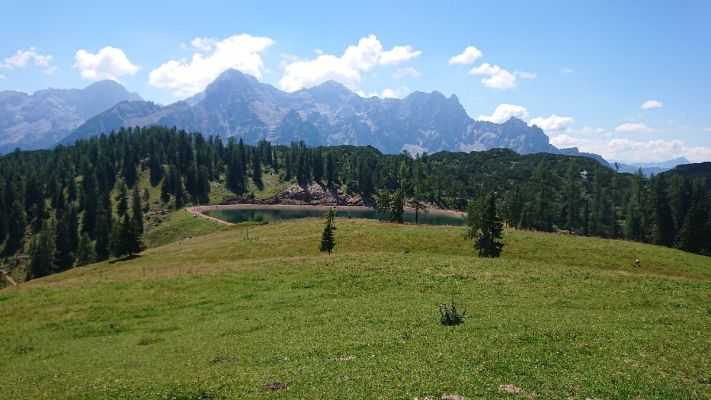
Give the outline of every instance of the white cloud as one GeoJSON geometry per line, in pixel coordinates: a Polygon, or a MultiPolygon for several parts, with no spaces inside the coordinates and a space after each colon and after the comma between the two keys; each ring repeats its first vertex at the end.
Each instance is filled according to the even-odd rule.
{"type": "Polygon", "coordinates": [[[22,49],[18,50],[11,56],[4,59],[0,66],[1,68],[9,69],[22,68],[26,66],[32,65],[44,68],[44,72],[47,74],[52,74],[57,70],[57,66],[52,64],[53,56],[51,55],[39,53],[35,47],[30,47],[27,49],[22,49]]]}
{"type": "Polygon", "coordinates": [[[650,132],[651,130],[646,124],[640,123],[625,123],[616,127],[614,130],[619,133],[628,133],[639,132],[643,133],[646,132],[650,132]]]}
{"type": "Polygon", "coordinates": [[[502,90],[514,88],[516,85],[516,76],[508,71],[496,65],[490,65],[489,63],[485,63],[477,67],[472,68],[469,72],[471,74],[482,75],[487,76],[480,81],[487,87],[502,90]]]}
{"type": "Polygon", "coordinates": [[[519,105],[505,104],[499,104],[496,108],[492,115],[479,115],[478,120],[484,121],[488,121],[498,123],[502,123],[508,121],[511,117],[515,117],[523,120],[527,120],[529,116],[527,109],[524,107],[519,105]]]}
{"type": "Polygon", "coordinates": [[[374,92],[368,93],[361,91],[356,91],[357,94],[362,97],[367,98],[373,97],[377,97],[385,99],[400,98],[404,97],[412,91],[406,87],[402,87],[398,89],[386,88],[381,92],[379,93],[374,92]]]}
{"type": "Polygon", "coordinates": [[[548,117],[539,117],[531,119],[531,124],[536,125],[545,131],[561,131],[565,130],[571,126],[574,122],[574,118],[553,114],[548,117]]]}
{"type": "Polygon", "coordinates": [[[369,71],[378,66],[396,65],[420,56],[421,52],[408,45],[394,47],[390,50],[384,50],[382,45],[375,35],[371,34],[367,37],[361,38],[357,45],[350,45],[340,57],[328,54],[323,54],[314,59],[296,61],[286,65],[284,74],[279,83],[282,89],[291,92],[302,88],[315,86],[329,80],[335,80],[353,89],[361,81],[363,72],[369,71]]]}
{"type": "Polygon", "coordinates": [[[707,128],[705,128],[704,131],[707,132],[711,132],[711,127],[707,128]]]}
{"type": "Polygon", "coordinates": [[[122,49],[109,46],[106,46],[94,54],[82,49],[78,50],[75,54],[75,63],[72,67],[80,70],[81,78],[93,81],[108,79],[118,81],[121,76],[126,75],[133,75],[139,70],[138,66],[132,64],[122,49]]]}
{"type": "Polygon", "coordinates": [[[560,72],[563,74],[571,74],[574,70],[571,68],[567,66],[563,66],[562,68],[561,66],[560,72]]]}
{"type": "Polygon", "coordinates": [[[4,75],[0,74],[0,80],[5,80],[6,78],[4,75]]]}
{"type": "Polygon", "coordinates": [[[648,100],[641,104],[640,108],[643,110],[655,109],[663,107],[663,103],[661,101],[655,100],[648,100]]]}
{"type": "Polygon", "coordinates": [[[537,76],[537,74],[532,72],[522,71],[515,71],[514,74],[516,76],[525,79],[535,79],[537,76]]]}
{"type": "Polygon", "coordinates": [[[202,90],[223,72],[228,69],[233,68],[260,78],[264,67],[261,54],[275,42],[271,38],[254,36],[248,34],[232,35],[224,39],[210,38],[196,38],[191,43],[194,53],[191,59],[170,60],[150,72],[149,77],[149,84],[156,87],[172,89],[175,96],[180,97],[190,96],[202,90]]]}
{"type": "Polygon", "coordinates": [[[398,68],[393,75],[393,77],[397,79],[410,78],[416,78],[422,75],[421,72],[416,69],[412,67],[401,67],[403,68],[398,68]]]}
{"type": "Polygon", "coordinates": [[[455,56],[451,57],[448,61],[449,65],[467,65],[472,64],[483,56],[482,52],[474,46],[467,46],[463,52],[455,56]]]}
{"type": "Polygon", "coordinates": [[[559,148],[572,147],[577,147],[582,151],[599,154],[609,160],[620,160],[624,162],[643,162],[664,161],[683,156],[693,162],[699,162],[711,160],[711,147],[696,146],[692,147],[686,146],[681,140],[668,140],[658,139],[646,141],[639,141],[622,138],[605,139],[601,138],[580,138],[565,134],[550,137],[551,144],[559,148]]]}
{"type": "Polygon", "coordinates": [[[602,128],[594,128],[587,126],[582,127],[576,132],[587,135],[598,134],[604,133],[606,131],[602,128]]]}

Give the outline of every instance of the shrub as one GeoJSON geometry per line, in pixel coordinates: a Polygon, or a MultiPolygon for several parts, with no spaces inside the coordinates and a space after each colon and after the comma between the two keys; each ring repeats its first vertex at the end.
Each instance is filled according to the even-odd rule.
{"type": "Polygon", "coordinates": [[[439,309],[441,314],[440,321],[442,325],[449,326],[454,326],[459,325],[464,323],[466,312],[465,310],[461,312],[457,310],[456,303],[452,300],[450,305],[445,304],[441,304],[439,309]]]}

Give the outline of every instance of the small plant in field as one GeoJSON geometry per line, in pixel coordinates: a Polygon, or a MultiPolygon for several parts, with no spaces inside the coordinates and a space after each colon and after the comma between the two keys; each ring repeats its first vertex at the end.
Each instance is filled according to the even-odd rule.
{"type": "Polygon", "coordinates": [[[466,310],[461,312],[456,308],[456,304],[452,299],[450,305],[445,304],[441,304],[439,309],[440,311],[440,321],[442,325],[449,326],[454,326],[459,325],[464,323],[465,321],[466,310]]]}

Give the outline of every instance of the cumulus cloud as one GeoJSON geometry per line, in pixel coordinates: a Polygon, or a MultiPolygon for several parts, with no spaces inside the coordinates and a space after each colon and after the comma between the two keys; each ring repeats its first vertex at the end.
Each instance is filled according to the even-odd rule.
{"type": "Polygon", "coordinates": [[[490,65],[488,62],[473,68],[468,72],[471,74],[486,76],[480,81],[483,85],[490,88],[502,90],[514,88],[516,85],[516,76],[513,74],[497,65],[490,65]]]}
{"type": "Polygon", "coordinates": [[[422,75],[421,72],[416,69],[412,67],[402,67],[397,69],[393,75],[393,77],[397,79],[410,78],[416,78],[422,75]]]}
{"type": "Polygon", "coordinates": [[[449,65],[468,65],[472,64],[482,57],[484,55],[480,50],[473,46],[467,46],[463,52],[455,56],[451,57],[448,61],[449,65]]]}
{"type": "Polygon", "coordinates": [[[527,109],[523,106],[510,104],[499,104],[496,108],[492,115],[479,115],[478,120],[484,121],[488,121],[498,123],[502,123],[508,121],[511,117],[515,117],[523,120],[527,120],[529,116],[527,109]]]}
{"type": "Polygon", "coordinates": [[[643,110],[655,109],[663,107],[663,103],[661,101],[655,100],[647,100],[641,104],[640,108],[643,110]]]}
{"type": "Polygon", "coordinates": [[[295,61],[286,65],[284,74],[279,83],[282,89],[291,92],[302,88],[315,86],[329,80],[335,80],[351,88],[355,88],[362,78],[362,73],[369,71],[378,66],[397,65],[420,56],[421,52],[408,45],[402,46],[396,46],[389,50],[384,50],[382,44],[375,35],[371,34],[367,37],[361,38],[357,45],[350,45],[341,56],[323,54],[314,59],[295,61]]]}
{"type": "Polygon", "coordinates": [[[402,87],[398,89],[389,88],[385,88],[382,92],[378,93],[376,92],[366,93],[362,91],[355,91],[360,96],[366,98],[375,97],[379,97],[385,99],[400,98],[404,97],[412,91],[406,87],[402,87]]]}
{"type": "Polygon", "coordinates": [[[522,71],[515,71],[514,74],[516,76],[525,79],[535,79],[537,76],[537,74],[532,72],[522,71]]]}
{"type": "Polygon", "coordinates": [[[574,122],[574,118],[565,116],[560,116],[553,114],[548,117],[539,117],[531,119],[531,124],[536,125],[545,131],[562,131],[568,129],[574,122]]]}
{"type": "Polygon", "coordinates": [[[271,38],[254,36],[248,34],[232,35],[224,39],[210,38],[197,38],[192,41],[190,48],[194,52],[191,59],[169,60],[150,72],[149,77],[149,84],[156,87],[171,89],[176,97],[187,97],[201,91],[218,76],[227,69],[233,68],[254,76],[260,78],[264,69],[262,55],[274,42],[271,38]]]}
{"type": "Polygon", "coordinates": [[[82,49],[78,50],[75,54],[75,63],[72,67],[80,70],[81,78],[93,81],[108,79],[118,81],[121,76],[128,75],[134,75],[139,69],[139,67],[130,62],[130,61],[122,49],[110,46],[105,46],[96,53],[92,53],[82,49]]]}
{"type": "Polygon", "coordinates": [[[52,64],[53,56],[51,55],[39,53],[35,47],[28,47],[30,48],[17,50],[13,55],[4,59],[0,66],[5,69],[12,69],[21,68],[32,65],[43,68],[46,74],[52,74],[57,70],[57,66],[52,64]]]}
{"type": "Polygon", "coordinates": [[[668,160],[683,156],[693,162],[699,162],[711,160],[711,147],[698,146],[692,147],[679,140],[668,140],[658,139],[646,141],[640,141],[623,138],[604,139],[594,138],[578,138],[564,133],[550,138],[551,144],[559,148],[572,147],[577,147],[582,151],[596,153],[609,160],[618,160],[626,162],[644,162],[668,160]]]}
{"type": "Polygon", "coordinates": [[[646,124],[642,123],[625,123],[616,127],[614,130],[619,133],[639,133],[650,132],[651,130],[646,124]]]}

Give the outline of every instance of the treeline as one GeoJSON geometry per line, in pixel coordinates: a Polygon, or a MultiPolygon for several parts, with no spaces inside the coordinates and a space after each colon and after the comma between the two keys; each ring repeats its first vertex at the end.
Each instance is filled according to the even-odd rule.
{"type": "Polygon", "coordinates": [[[144,213],[150,211],[150,188],[160,189],[161,208],[179,208],[189,204],[209,204],[212,187],[217,185],[227,188],[239,199],[248,200],[254,187],[262,189],[264,174],[276,175],[281,180],[305,184],[313,182],[335,186],[346,193],[360,195],[370,204],[386,207],[403,202],[419,210],[432,206],[464,210],[469,202],[486,193],[497,192],[499,212],[508,226],[547,231],[564,230],[579,234],[648,242],[711,255],[711,206],[708,177],[697,173],[693,179],[672,174],[662,174],[649,179],[641,175],[619,174],[588,158],[546,154],[522,156],[505,149],[468,153],[439,153],[412,157],[406,154],[386,155],[371,147],[343,146],[308,148],[303,143],[275,146],[263,140],[253,146],[231,139],[224,142],[220,139],[163,127],[125,129],[48,151],[16,152],[0,158],[0,240],[3,256],[25,256],[31,259],[30,277],[37,277],[94,261],[140,252],[144,213]]]}

